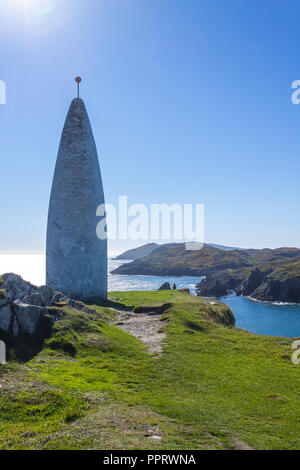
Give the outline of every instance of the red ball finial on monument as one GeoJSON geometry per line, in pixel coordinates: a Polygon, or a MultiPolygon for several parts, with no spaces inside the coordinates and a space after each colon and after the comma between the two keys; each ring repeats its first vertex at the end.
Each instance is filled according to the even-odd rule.
{"type": "Polygon", "coordinates": [[[77,84],[77,97],[79,100],[79,87],[82,80],[81,77],[76,77],[75,80],[77,84]]]}

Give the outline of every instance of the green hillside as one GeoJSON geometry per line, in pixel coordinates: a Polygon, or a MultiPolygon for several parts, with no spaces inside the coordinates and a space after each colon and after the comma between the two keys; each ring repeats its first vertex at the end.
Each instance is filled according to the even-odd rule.
{"type": "Polygon", "coordinates": [[[179,292],[164,291],[160,292],[126,292],[113,293],[107,306],[97,307],[95,315],[64,308],[64,318],[54,325],[51,337],[47,340],[42,351],[27,363],[17,362],[11,350],[11,358],[6,366],[0,366],[0,449],[227,449],[249,446],[259,449],[299,449],[300,435],[298,420],[300,405],[300,383],[299,366],[291,364],[291,340],[257,336],[224,324],[230,323],[230,311],[224,304],[214,303],[179,292]],[[161,326],[166,333],[161,354],[149,354],[144,343],[112,324],[115,308],[129,312],[140,307],[165,305],[161,326]]]}

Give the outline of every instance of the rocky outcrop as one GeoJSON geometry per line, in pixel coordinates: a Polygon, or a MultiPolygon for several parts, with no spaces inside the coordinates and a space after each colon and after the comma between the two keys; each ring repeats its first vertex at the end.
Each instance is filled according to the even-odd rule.
{"type": "Polygon", "coordinates": [[[222,271],[214,275],[209,275],[202,281],[196,286],[196,291],[199,296],[210,297],[222,297],[227,295],[233,291],[237,291],[244,280],[244,278],[239,275],[234,276],[227,271],[222,271]]]}
{"type": "Polygon", "coordinates": [[[209,276],[197,286],[197,294],[206,297],[220,297],[225,296],[234,291],[239,297],[240,295],[262,301],[271,301],[300,303],[300,275],[296,272],[291,271],[290,266],[284,271],[278,268],[274,271],[267,269],[263,271],[258,268],[253,269],[249,272],[242,272],[228,273],[228,271],[218,273],[214,276],[209,276]]]}
{"type": "Polygon", "coordinates": [[[212,307],[210,310],[209,315],[210,318],[217,323],[227,327],[230,326],[235,326],[235,319],[234,315],[232,311],[227,305],[223,304],[218,304],[217,308],[212,307]]]}
{"type": "Polygon", "coordinates": [[[241,285],[236,288],[236,293],[239,295],[249,296],[261,285],[264,280],[266,276],[266,273],[263,273],[257,268],[252,271],[251,272],[248,278],[240,284],[241,285]]]}
{"type": "Polygon", "coordinates": [[[61,319],[63,314],[61,308],[67,305],[79,311],[84,311],[91,314],[96,313],[91,309],[86,307],[83,303],[70,299],[62,293],[54,291],[47,286],[37,287],[23,280],[20,276],[10,273],[0,277],[1,290],[0,293],[0,339],[14,338],[28,335],[33,336],[40,330],[50,326],[61,319]]]}
{"type": "Polygon", "coordinates": [[[207,278],[203,280],[200,284],[197,285],[197,293],[199,296],[210,297],[222,297],[228,294],[228,290],[226,285],[222,284],[219,280],[211,277],[207,277],[207,278]]]}
{"type": "Polygon", "coordinates": [[[158,290],[160,291],[167,290],[171,290],[171,287],[169,282],[165,282],[158,290]]]}
{"type": "Polygon", "coordinates": [[[2,291],[5,291],[5,296],[8,300],[13,301],[20,299],[24,299],[25,296],[28,296],[38,291],[38,287],[34,286],[28,282],[24,281],[20,276],[10,273],[9,274],[5,274],[1,276],[1,287],[2,291]]]}
{"type": "Polygon", "coordinates": [[[271,276],[267,276],[264,280],[251,294],[251,297],[258,300],[269,301],[274,301],[287,302],[300,303],[300,278],[275,279],[271,276]]]}
{"type": "Polygon", "coordinates": [[[19,276],[10,273],[0,276],[0,340],[5,342],[8,354],[18,358],[23,361],[29,360],[33,357],[42,349],[45,339],[51,336],[52,329],[54,324],[62,319],[64,315],[63,307],[68,307],[91,314],[95,314],[95,311],[81,302],[69,298],[62,293],[53,290],[46,286],[37,287],[25,281],[19,276]]]}

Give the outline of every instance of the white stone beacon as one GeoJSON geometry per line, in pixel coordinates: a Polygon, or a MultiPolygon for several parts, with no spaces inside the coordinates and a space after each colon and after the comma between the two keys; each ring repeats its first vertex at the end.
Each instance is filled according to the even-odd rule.
{"type": "Polygon", "coordinates": [[[48,286],[65,294],[74,299],[89,303],[95,303],[107,298],[107,240],[102,240],[97,237],[96,228],[101,218],[96,216],[97,207],[105,203],[102,181],[96,146],[91,126],[84,102],[79,96],[79,85],[82,79],[77,76],[76,81],[78,85],[78,97],[72,101],[65,123],[61,138],[53,181],[49,207],[47,232],[46,255],[46,282],[48,286]]]}

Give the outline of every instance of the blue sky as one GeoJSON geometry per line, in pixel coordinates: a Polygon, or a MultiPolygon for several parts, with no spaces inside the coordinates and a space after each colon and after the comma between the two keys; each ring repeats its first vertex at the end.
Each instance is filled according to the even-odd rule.
{"type": "Polygon", "coordinates": [[[116,203],[119,195],[128,195],[129,203],[204,203],[206,208],[206,241],[244,247],[300,246],[299,235],[300,106],[291,104],[291,83],[300,77],[299,1],[274,0],[0,0],[0,79],[7,84],[7,105],[0,105],[1,205],[0,253],[44,252],[49,195],[61,131],[70,102],[75,95],[74,76],[83,76],[82,92],[96,137],[107,202],[116,203]]]}

